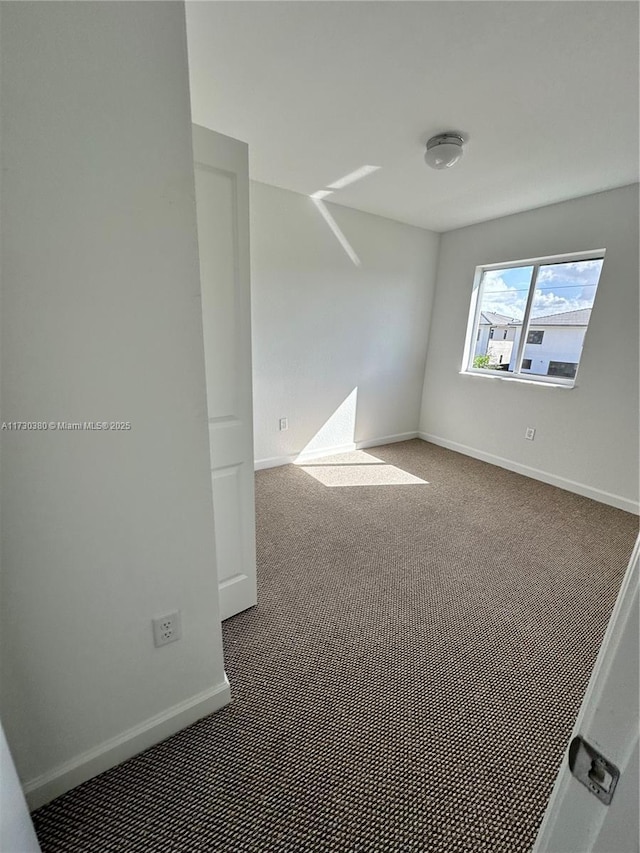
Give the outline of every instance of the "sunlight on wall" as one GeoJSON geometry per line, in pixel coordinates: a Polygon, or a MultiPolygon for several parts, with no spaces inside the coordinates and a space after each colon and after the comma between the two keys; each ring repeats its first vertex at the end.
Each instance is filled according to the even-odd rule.
{"type": "Polygon", "coordinates": [[[311,462],[302,462],[296,463],[308,474],[327,487],[382,486],[429,484],[428,482],[382,460],[366,452],[354,451],[321,458],[311,462]]]}
{"type": "Polygon", "coordinates": [[[360,267],[361,262],[358,256],[339,227],[335,220],[326,207],[326,205],[319,198],[311,196],[311,199],[327,223],[329,227],[348,256],[355,266],[360,267]]]}
{"type": "Polygon", "coordinates": [[[356,449],[355,436],[358,389],[356,386],[300,453],[294,463],[319,482],[328,487],[399,485],[411,485],[428,484],[428,482],[388,463],[372,454],[356,449]]]}
{"type": "Polygon", "coordinates": [[[328,188],[334,190],[341,189],[358,181],[376,171],[380,169],[380,166],[369,165],[365,165],[327,185],[328,188]]]}
{"type": "Polygon", "coordinates": [[[358,388],[356,386],[303,449],[295,462],[303,461],[311,455],[328,451],[340,452],[355,449],[355,432],[358,388]]]}

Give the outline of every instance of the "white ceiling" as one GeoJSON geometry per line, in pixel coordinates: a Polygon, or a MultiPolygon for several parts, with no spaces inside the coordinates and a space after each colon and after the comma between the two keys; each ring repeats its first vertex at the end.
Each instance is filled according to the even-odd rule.
{"type": "Polygon", "coordinates": [[[251,178],[308,195],[365,164],[381,166],[380,170],[328,197],[329,201],[438,231],[446,230],[638,181],[639,155],[638,80],[638,4],[634,2],[519,2],[458,0],[406,2],[278,2],[187,2],[187,16],[193,121],[249,143],[251,178]],[[464,158],[451,170],[435,171],[423,164],[424,144],[431,135],[448,130],[462,130],[468,137],[464,158]]]}

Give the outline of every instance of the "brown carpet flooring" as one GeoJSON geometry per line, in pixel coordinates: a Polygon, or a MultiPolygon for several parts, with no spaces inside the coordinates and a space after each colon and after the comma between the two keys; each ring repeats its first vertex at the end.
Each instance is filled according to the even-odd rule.
{"type": "Polygon", "coordinates": [[[257,474],[259,605],[224,624],[225,658],[235,701],[228,707],[37,811],[35,822],[43,851],[165,853],[169,851],[358,853],[396,851],[517,853],[531,848],[637,533],[637,517],[416,440],[366,451],[385,465],[349,465],[363,454],[344,458],[334,468],[323,460],[305,470],[291,465],[257,474]],[[429,484],[326,486],[311,473],[329,482],[394,481],[392,465],[429,484]]]}

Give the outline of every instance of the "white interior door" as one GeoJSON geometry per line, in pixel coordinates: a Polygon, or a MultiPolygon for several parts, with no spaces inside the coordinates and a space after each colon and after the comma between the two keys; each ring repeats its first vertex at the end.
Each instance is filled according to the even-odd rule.
{"type": "Polygon", "coordinates": [[[194,163],[201,281],[212,484],[213,490],[216,549],[221,618],[225,619],[257,603],[256,576],[250,304],[248,150],[246,144],[194,124],[193,129],[194,163]]]}
{"type": "MultiPolygon", "coordinates": [[[[592,782],[591,789],[570,772],[567,749],[532,853],[637,853],[640,849],[638,804],[640,800],[638,647],[640,582],[640,536],[637,541],[571,737],[581,736],[620,773],[614,787],[611,775],[591,772],[586,780],[592,782]],[[609,804],[603,802],[592,792],[600,786],[613,793],[609,804]]],[[[582,765],[585,771],[590,770],[588,761],[582,765]]]]}

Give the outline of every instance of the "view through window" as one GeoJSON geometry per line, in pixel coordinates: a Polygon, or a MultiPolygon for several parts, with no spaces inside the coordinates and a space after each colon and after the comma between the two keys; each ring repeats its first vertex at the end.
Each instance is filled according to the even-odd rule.
{"type": "Polygon", "coordinates": [[[578,370],[585,336],[590,320],[603,262],[604,252],[566,260],[547,258],[521,265],[482,267],[478,291],[472,300],[473,330],[469,340],[473,341],[465,369],[472,371],[497,371],[496,375],[517,375],[521,378],[535,378],[562,384],[573,384],[578,370]]]}

